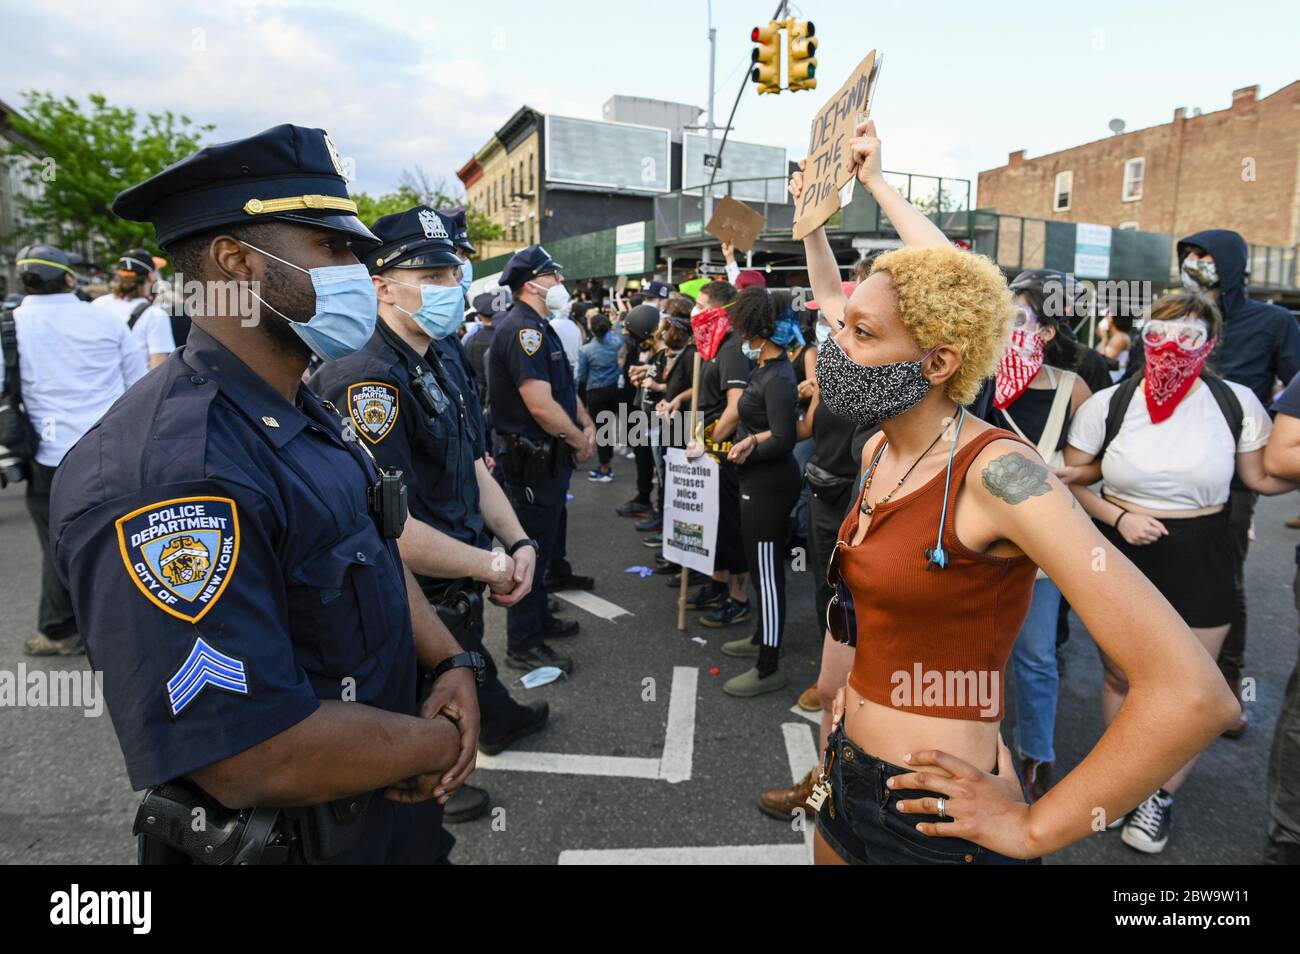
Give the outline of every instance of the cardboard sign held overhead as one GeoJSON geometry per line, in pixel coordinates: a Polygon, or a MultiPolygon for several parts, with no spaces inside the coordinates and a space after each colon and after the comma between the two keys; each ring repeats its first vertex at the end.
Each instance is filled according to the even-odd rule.
{"type": "Polygon", "coordinates": [[[738,250],[749,251],[753,246],[765,223],[763,215],[743,203],[727,195],[719,201],[706,227],[706,231],[724,242],[729,242],[738,250]]]}
{"type": "Polygon", "coordinates": [[[854,132],[855,126],[869,117],[871,102],[883,57],[873,50],[858,66],[846,82],[817,114],[811,125],[809,149],[803,176],[804,187],[796,206],[792,238],[799,240],[827,222],[840,207],[839,190],[853,178],[853,170],[843,168],[842,150],[854,132]]]}

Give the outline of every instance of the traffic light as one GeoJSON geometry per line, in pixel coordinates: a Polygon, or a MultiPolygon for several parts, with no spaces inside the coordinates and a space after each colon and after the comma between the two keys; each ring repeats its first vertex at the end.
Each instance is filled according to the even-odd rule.
{"type": "Polygon", "coordinates": [[[793,91],[815,89],[817,84],[815,77],[817,62],[815,54],[818,44],[814,38],[815,26],[811,21],[789,20],[786,24],[788,88],[793,91]]]}
{"type": "Polygon", "coordinates": [[[766,26],[755,26],[751,32],[751,41],[755,44],[751,56],[752,63],[751,80],[758,85],[758,94],[778,94],[781,90],[780,63],[780,37],[781,23],[777,21],[770,21],[766,26]]]}

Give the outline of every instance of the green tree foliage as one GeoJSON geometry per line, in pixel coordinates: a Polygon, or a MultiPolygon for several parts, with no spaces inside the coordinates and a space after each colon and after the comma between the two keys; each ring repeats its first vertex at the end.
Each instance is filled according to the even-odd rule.
{"type": "Polygon", "coordinates": [[[437,208],[466,207],[470,241],[477,246],[485,240],[502,238],[505,230],[475,207],[466,203],[464,197],[452,194],[443,180],[431,180],[423,170],[418,167],[413,171],[403,171],[397,190],[375,197],[363,192],[348,191],[358,207],[358,217],[368,226],[381,216],[403,211],[419,204],[437,208]]]}
{"type": "Polygon", "coordinates": [[[203,138],[215,128],[169,112],[146,114],[143,118],[133,109],[111,105],[103,94],[90,94],[86,107],[70,97],[58,98],[47,92],[31,91],[25,94],[25,110],[11,118],[13,128],[27,143],[9,147],[7,153],[17,172],[32,186],[30,195],[20,196],[21,230],[31,241],[49,236],[68,248],[85,248],[93,261],[111,258],[130,246],[156,247],[152,226],[118,219],[109,209],[114,198],[127,184],[140,182],[200,148],[203,138]]]}

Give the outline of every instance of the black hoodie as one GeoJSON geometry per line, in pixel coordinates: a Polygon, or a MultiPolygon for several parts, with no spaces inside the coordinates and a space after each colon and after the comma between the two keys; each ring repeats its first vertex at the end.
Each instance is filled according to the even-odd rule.
{"type": "MultiPolygon", "coordinates": [[[[1240,234],[1227,229],[1210,229],[1189,235],[1180,240],[1177,247],[1180,265],[1190,246],[1197,246],[1212,256],[1220,279],[1218,303],[1223,319],[1223,329],[1208,361],[1209,366],[1222,377],[1249,387],[1268,408],[1275,379],[1288,383],[1300,369],[1300,329],[1295,318],[1285,308],[1247,298],[1245,276],[1248,259],[1247,245],[1240,234]]],[[[1140,338],[1135,344],[1126,377],[1140,372],[1143,363],[1140,338]]]]}

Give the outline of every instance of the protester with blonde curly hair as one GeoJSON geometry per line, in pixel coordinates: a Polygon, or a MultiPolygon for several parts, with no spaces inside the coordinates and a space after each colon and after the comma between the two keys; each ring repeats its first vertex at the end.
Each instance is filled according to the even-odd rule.
{"type": "MultiPolygon", "coordinates": [[[[844,524],[827,573],[838,590],[827,615],[832,637],[857,641],[851,669],[833,704],[831,731],[812,801],[819,810],[815,852],[819,862],[997,864],[1036,858],[1091,834],[1103,819],[1127,812],[1235,719],[1240,709],[1205,650],[1157,590],[1095,527],[1031,445],[964,412],[1005,349],[1013,311],[1007,283],[989,260],[953,248],[940,230],[884,180],[874,123],[860,125],[842,155],[908,246],[879,258],[843,308],[844,325],[821,349],[816,370],[821,401],[837,415],[882,429],[865,446],[863,486],[844,524]],[[1129,698],[1091,754],[1032,806],[1025,802],[1010,751],[1000,739],[1005,665],[1030,603],[1037,564],[1055,580],[1096,641],[1130,678],[1129,698]],[[1107,573],[1093,570],[1099,553],[1106,559],[1107,573]]],[[[819,304],[839,291],[809,237],[809,266],[819,304]]]]}

